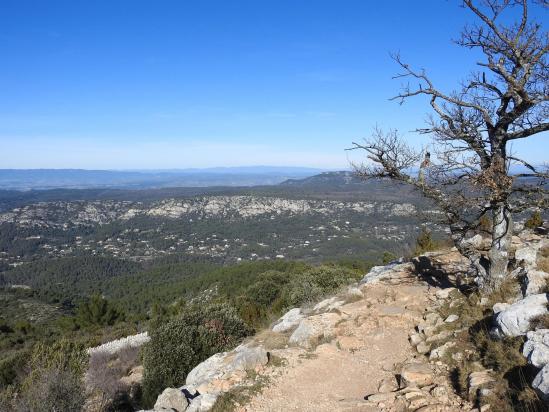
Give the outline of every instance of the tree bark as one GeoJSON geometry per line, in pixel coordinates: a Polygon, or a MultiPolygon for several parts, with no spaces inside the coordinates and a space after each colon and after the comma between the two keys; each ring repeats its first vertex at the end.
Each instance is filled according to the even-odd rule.
{"type": "Polygon", "coordinates": [[[509,247],[511,242],[512,232],[512,218],[511,213],[506,204],[502,202],[494,205],[492,210],[493,216],[493,221],[492,242],[489,256],[490,262],[487,278],[484,283],[483,288],[490,290],[495,290],[504,282],[508,275],[509,251],[509,247]]]}

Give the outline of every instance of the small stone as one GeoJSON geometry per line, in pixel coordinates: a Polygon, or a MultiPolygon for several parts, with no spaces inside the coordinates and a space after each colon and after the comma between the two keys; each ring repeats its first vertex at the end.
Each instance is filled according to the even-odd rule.
{"type": "Polygon", "coordinates": [[[455,314],[451,314],[443,321],[446,323],[452,323],[458,320],[459,318],[459,316],[455,314]]]}
{"type": "Polygon", "coordinates": [[[423,342],[423,339],[420,334],[416,333],[412,333],[409,338],[410,342],[413,346],[417,346],[419,343],[423,342]]]}
{"type": "Polygon", "coordinates": [[[428,364],[424,363],[410,363],[403,366],[401,372],[401,386],[408,387],[412,386],[416,387],[420,387],[432,384],[433,382],[433,373],[431,368],[428,364]]]}
{"type": "Polygon", "coordinates": [[[418,344],[416,348],[417,352],[421,354],[425,354],[429,352],[431,348],[431,346],[425,342],[421,341],[420,344],[418,344]]]}

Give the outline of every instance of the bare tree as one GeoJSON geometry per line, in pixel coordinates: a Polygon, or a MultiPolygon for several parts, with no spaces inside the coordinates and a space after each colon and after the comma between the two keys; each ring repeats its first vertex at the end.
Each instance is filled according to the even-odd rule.
{"type": "Polygon", "coordinates": [[[549,131],[549,73],[547,55],[549,49],[548,34],[541,25],[530,18],[530,8],[536,6],[547,12],[548,4],[546,0],[464,0],[462,6],[474,14],[477,23],[464,28],[456,43],[464,48],[480,50],[484,59],[477,63],[477,69],[466,78],[454,92],[446,93],[436,87],[424,69],[415,70],[403,61],[399,55],[393,56],[402,71],[395,78],[408,80],[399,94],[393,98],[402,104],[410,97],[423,95],[428,97],[433,112],[424,128],[416,130],[433,138],[434,156],[414,149],[395,131],[384,132],[378,129],[363,143],[353,143],[352,149],[362,149],[367,152],[370,163],[355,166],[357,173],[364,178],[389,178],[413,185],[441,208],[450,227],[452,238],[459,251],[471,261],[481,287],[489,291],[497,288],[509,273],[509,247],[512,230],[512,214],[533,206],[541,207],[547,204],[546,180],[549,176],[547,167],[538,167],[518,158],[511,150],[511,142],[531,136],[549,131]],[[467,241],[467,235],[477,228],[482,217],[488,214],[492,214],[491,249],[485,257],[467,241]],[[513,174],[509,170],[512,164],[520,164],[527,173],[513,174]],[[508,23],[510,15],[518,10],[514,22],[508,23]]]}

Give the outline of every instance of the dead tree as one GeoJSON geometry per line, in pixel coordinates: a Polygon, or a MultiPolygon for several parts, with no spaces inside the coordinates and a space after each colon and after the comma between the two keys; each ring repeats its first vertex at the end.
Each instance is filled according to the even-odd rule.
{"type": "Polygon", "coordinates": [[[470,259],[479,284],[485,291],[497,288],[509,273],[509,250],[513,214],[533,206],[546,207],[547,195],[545,181],[549,176],[547,167],[533,165],[517,157],[510,149],[512,142],[542,133],[549,145],[549,103],[548,34],[539,22],[533,21],[529,15],[530,7],[541,7],[544,13],[548,11],[547,1],[509,0],[463,0],[463,7],[471,11],[477,23],[464,28],[456,43],[464,48],[481,50],[483,58],[477,65],[477,69],[452,92],[446,93],[437,88],[425,70],[415,70],[403,61],[399,55],[393,56],[402,71],[394,78],[405,79],[415,85],[404,84],[400,93],[392,99],[402,103],[414,96],[427,96],[433,111],[425,127],[416,131],[431,136],[434,155],[427,158],[419,151],[408,145],[396,131],[384,132],[378,129],[363,143],[354,143],[351,149],[364,149],[370,162],[354,166],[358,175],[364,178],[389,178],[413,185],[441,208],[449,225],[454,243],[460,252],[470,259]],[[482,255],[468,241],[467,236],[478,228],[480,219],[487,214],[492,216],[491,248],[488,254],[482,255]],[[526,173],[511,173],[510,166],[518,163],[526,173]],[[514,23],[508,23],[510,15],[518,10],[514,23]]]}

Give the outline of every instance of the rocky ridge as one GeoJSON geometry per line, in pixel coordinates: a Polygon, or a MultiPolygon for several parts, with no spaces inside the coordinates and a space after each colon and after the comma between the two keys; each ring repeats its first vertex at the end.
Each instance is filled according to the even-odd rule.
{"type": "Polygon", "coordinates": [[[412,203],[373,202],[354,202],[288,199],[276,197],[252,196],[203,196],[184,200],[168,199],[147,204],[139,202],[121,201],[73,201],[43,202],[11,210],[0,214],[0,224],[7,222],[23,226],[30,226],[64,228],[70,225],[80,226],[101,225],[115,221],[123,221],[139,216],[147,216],[177,219],[184,218],[234,217],[245,218],[274,215],[292,215],[316,213],[326,215],[346,210],[366,215],[377,213],[386,216],[410,216],[416,213],[416,208],[412,203]]]}

